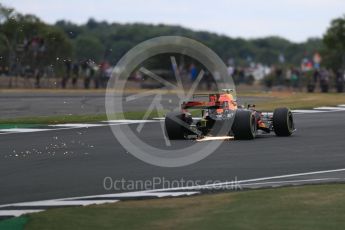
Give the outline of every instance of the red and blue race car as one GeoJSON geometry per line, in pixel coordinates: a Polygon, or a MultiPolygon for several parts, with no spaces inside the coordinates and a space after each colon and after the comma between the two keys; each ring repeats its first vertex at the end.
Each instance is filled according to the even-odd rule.
{"type": "Polygon", "coordinates": [[[273,131],[277,136],[291,136],[295,129],[292,112],[287,108],[276,108],[273,113],[268,113],[257,111],[254,105],[250,105],[245,108],[242,106],[238,106],[236,101],[233,96],[231,90],[224,90],[224,93],[194,94],[193,99],[199,98],[199,100],[188,101],[182,103],[181,107],[181,111],[168,113],[165,118],[165,127],[167,135],[170,140],[185,139],[196,139],[211,135],[225,135],[234,136],[235,139],[244,140],[254,139],[259,131],[262,133],[269,133],[273,131]],[[201,117],[197,118],[193,118],[189,110],[201,110],[201,117]],[[201,98],[207,98],[207,100],[200,100],[201,98]]]}

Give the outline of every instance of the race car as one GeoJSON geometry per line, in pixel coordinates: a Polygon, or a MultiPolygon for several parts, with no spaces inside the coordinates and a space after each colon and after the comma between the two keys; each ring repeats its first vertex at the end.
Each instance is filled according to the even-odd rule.
{"type": "Polygon", "coordinates": [[[273,131],[277,136],[291,136],[295,130],[292,112],[287,108],[276,108],[273,113],[256,111],[255,105],[242,106],[238,106],[236,100],[232,94],[232,90],[225,89],[223,93],[193,94],[193,101],[187,101],[182,103],[181,107],[181,111],[168,113],[165,118],[165,128],[167,136],[170,140],[187,139],[198,139],[206,136],[221,135],[225,135],[234,136],[235,139],[242,140],[247,140],[254,139],[259,132],[267,134],[273,131]],[[193,118],[189,110],[197,111],[201,111],[201,117],[193,118]],[[207,100],[195,100],[198,98],[207,98],[207,100]]]}

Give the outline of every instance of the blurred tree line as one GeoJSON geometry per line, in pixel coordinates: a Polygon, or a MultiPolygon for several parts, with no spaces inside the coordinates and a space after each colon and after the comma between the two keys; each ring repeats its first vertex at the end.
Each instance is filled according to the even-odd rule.
{"type": "Polygon", "coordinates": [[[91,19],[85,24],[79,25],[63,20],[59,21],[54,25],[47,25],[34,15],[24,15],[19,13],[12,9],[0,5],[0,47],[1,61],[5,62],[9,65],[14,65],[20,60],[22,64],[33,62],[38,62],[43,65],[46,64],[59,64],[55,62],[65,58],[69,58],[81,60],[86,59],[91,59],[98,63],[102,60],[106,60],[113,64],[126,52],[131,48],[140,42],[153,37],[167,35],[180,35],[195,39],[203,43],[212,49],[225,61],[233,57],[238,65],[245,64],[249,59],[269,65],[277,63],[279,55],[283,53],[287,63],[294,64],[298,64],[306,52],[311,53],[321,48],[322,40],[315,38],[302,43],[293,43],[285,39],[278,37],[271,37],[247,40],[239,38],[232,38],[218,34],[201,31],[196,32],[179,26],[156,25],[140,24],[124,24],[101,22],[91,19]],[[43,40],[45,47],[45,51],[39,54],[43,57],[31,58],[26,49],[31,48],[27,45],[35,39],[43,40]]]}
{"type": "Polygon", "coordinates": [[[331,68],[335,70],[340,69],[345,69],[345,14],[343,17],[337,18],[333,20],[332,21],[330,26],[326,32],[323,38],[323,41],[325,45],[323,51],[325,64],[331,68]]]}
{"type": "Polygon", "coordinates": [[[61,28],[43,23],[40,19],[33,15],[25,15],[18,13],[13,9],[0,5],[0,63],[1,71],[19,75],[26,71],[38,76],[47,68],[60,70],[62,63],[58,60],[67,58],[72,55],[73,47],[72,43],[61,28]]]}
{"type": "Polygon", "coordinates": [[[302,43],[294,43],[279,37],[270,37],[255,39],[249,39],[233,38],[203,31],[195,31],[178,26],[139,24],[141,23],[129,24],[110,23],[103,21],[97,21],[91,18],[87,23],[79,25],[63,20],[57,22],[53,25],[48,25],[33,15],[24,15],[10,8],[5,7],[0,4],[0,66],[3,72],[5,68],[13,74],[17,74],[18,69],[26,71],[31,71],[33,75],[40,75],[44,68],[50,68],[58,75],[63,74],[65,66],[64,60],[71,60],[79,62],[91,60],[97,63],[108,61],[112,66],[132,47],[143,41],[154,37],[168,35],[180,35],[195,39],[210,47],[226,62],[232,58],[237,66],[244,66],[252,62],[268,65],[300,66],[301,60],[307,56],[311,57],[316,52],[320,52],[322,56],[322,61],[325,66],[333,69],[344,68],[345,58],[345,17],[333,20],[323,39],[312,38],[302,43]]]}
{"type": "MultiPolygon", "coordinates": [[[[331,21],[330,25],[323,37],[322,42],[314,56],[309,55],[305,55],[300,65],[291,66],[287,65],[278,65],[271,73],[264,77],[262,83],[269,89],[273,86],[280,86],[284,85],[290,87],[301,90],[303,86],[306,87],[308,92],[314,92],[318,84],[320,88],[321,92],[329,92],[330,88],[335,88],[338,93],[343,92],[345,87],[345,15],[331,21]]],[[[311,47],[313,40],[309,40],[309,43],[305,45],[311,47]]],[[[315,42],[319,43],[321,41],[313,41],[315,42]]]]}
{"type": "Polygon", "coordinates": [[[117,61],[131,48],[141,42],[154,37],[168,35],[178,35],[187,37],[198,40],[212,49],[225,61],[231,58],[235,59],[237,65],[245,65],[250,60],[268,65],[279,63],[278,57],[283,54],[286,62],[290,64],[300,64],[300,60],[304,57],[306,53],[312,53],[319,50],[322,44],[321,39],[313,38],[303,43],[293,43],[285,39],[278,37],[271,37],[247,40],[239,38],[231,38],[226,36],[208,32],[191,30],[178,26],[139,24],[123,24],[102,22],[98,22],[92,18],[85,25],[78,25],[63,20],[59,21],[54,25],[65,31],[74,44],[74,53],[76,58],[91,57],[96,61],[105,59],[113,63],[117,61]],[[83,49],[88,45],[87,50],[83,49]]]}

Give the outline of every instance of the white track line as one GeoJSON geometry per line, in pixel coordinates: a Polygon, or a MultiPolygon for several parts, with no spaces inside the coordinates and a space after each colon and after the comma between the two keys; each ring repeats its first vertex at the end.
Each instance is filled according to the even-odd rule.
{"type": "Polygon", "coordinates": [[[299,109],[301,110],[292,110],[293,113],[323,113],[328,111],[318,110],[314,110],[316,109],[312,110],[303,110],[299,109]]]}
{"type": "Polygon", "coordinates": [[[330,107],[325,106],[321,107],[313,108],[316,110],[324,110],[339,111],[345,111],[345,108],[343,107],[330,107]]]}
{"type": "Polygon", "coordinates": [[[41,209],[43,210],[0,210],[0,216],[13,216],[17,217],[25,214],[34,213],[45,211],[45,210],[41,209]]]}
{"type": "MultiPolygon", "coordinates": [[[[46,129],[20,128],[4,129],[0,129],[0,134],[27,133],[35,132],[50,131],[62,130],[82,128],[86,128],[99,127],[111,125],[121,125],[126,124],[143,123],[147,123],[160,121],[166,119],[163,117],[156,117],[151,120],[116,120],[100,121],[103,123],[98,124],[72,123],[68,124],[64,124],[48,125],[50,127],[54,127],[51,129],[46,129]],[[56,129],[55,128],[55,127],[60,127],[56,129]]],[[[322,107],[318,107],[311,110],[292,110],[293,113],[298,114],[315,113],[334,112],[341,111],[345,111],[345,104],[343,104],[336,107],[328,107],[326,106],[322,107]]],[[[192,119],[196,120],[200,119],[202,119],[198,117],[192,119]]],[[[268,113],[271,114],[273,113],[268,113]]]]}
{"type": "MultiPolygon", "coordinates": [[[[28,202],[16,203],[15,206],[18,207],[41,207],[48,206],[46,207],[55,206],[83,206],[95,204],[114,203],[120,201],[118,200],[72,200],[62,200],[58,199],[60,200],[48,200],[40,201],[28,202]]],[[[5,206],[0,206],[0,207],[4,207],[5,206]]]]}
{"type": "MultiPolygon", "coordinates": [[[[345,167],[341,169],[329,170],[317,171],[302,173],[289,174],[276,176],[268,177],[257,178],[253,179],[241,180],[236,181],[236,184],[237,183],[243,183],[254,182],[270,180],[277,179],[287,178],[304,176],[313,175],[323,174],[337,172],[345,172],[345,167]]],[[[151,190],[147,190],[147,192],[158,192],[167,191],[188,190],[193,190],[197,189],[210,188],[219,186],[234,185],[235,181],[231,181],[229,182],[225,182],[209,184],[197,186],[183,187],[171,188],[161,189],[151,190]]]]}
{"type": "Polygon", "coordinates": [[[124,198],[128,198],[147,197],[155,197],[160,198],[164,197],[177,196],[187,196],[197,194],[199,193],[194,191],[192,192],[187,191],[179,192],[169,192],[171,191],[164,192],[160,192],[157,190],[147,190],[143,191],[127,192],[121,193],[105,194],[101,195],[87,196],[75,197],[62,199],[65,200],[85,199],[98,198],[124,198]]]}
{"type": "MultiPolygon", "coordinates": [[[[87,196],[74,197],[58,199],[55,201],[63,201],[80,199],[97,198],[107,198],[116,197],[116,198],[148,196],[153,196],[160,197],[171,196],[192,195],[195,193],[190,191],[183,192],[180,190],[191,190],[216,187],[227,185],[234,184],[234,180],[229,182],[225,182],[208,184],[202,185],[185,187],[167,188],[150,190],[130,192],[120,193],[106,194],[87,196]],[[175,191],[180,191],[180,192],[173,192],[175,191]]],[[[326,170],[301,173],[290,174],[268,177],[257,178],[253,179],[241,180],[236,181],[236,183],[245,184],[245,183],[271,180],[275,179],[290,178],[303,176],[324,174],[338,172],[345,172],[345,168],[341,168],[343,169],[326,170]]],[[[7,204],[5,205],[0,205],[0,208],[11,206],[17,204],[7,204]]],[[[49,202],[52,200],[48,200],[49,202]]],[[[320,178],[323,179],[325,178],[320,178]]]]}
{"type": "Polygon", "coordinates": [[[56,206],[77,205],[81,206],[82,205],[96,204],[98,202],[102,203],[111,202],[117,202],[121,198],[127,198],[150,197],[155,197],[159,198],[163,197],[176,196],[193,195],[199,193],[194,191],[192,192],[187,191],[179,192],[156,192],[154,193],[146,191],[137,191],[135,192],[128,192],[120,193],[106,194],[90,196],[86,196],[74,197],[58,199],[38,201],[26,202],[16,203],[10,204],[0,205],[0,208],[8,207],[13,206],[19,207],[34,206],[56,206]],[[103,200],[91,200],[93,198],[97,199],[101,198],[103,200]],[[84,200],[86,199],[91,199],[89,200],[84,200]]]}
{"type": "Polygon", "coordinates": [[[115,121],[105,121],[103,122],[108,122],[108,124],[76,124],[70,123],[72,124],[66,124],[48,125],[48,127],[52,127],[54,128],[46,129],[42,129],[22,128],[2,129],[0,129],[0,135],[8,134],[21,133],[35,132],[46,131],[68,130],[70,129],[89,128],[95,127],[110,126],[119,125],[134,124],[141,123],[156,122],[158,121],[150,120],[119,120],[115,121]]]}
{"type": "Polygon", "coordinates": [[[63,124],[49,125],[49,127],[67,127],[82,128],[96,127],[103,126],[108,126],[104,124],[91,124],[79,123],[81,124],[76,123],[72,123],[70,124],[63,124]]]}
{"type": "Polygon", "coordinates": [[[0,132],[13,133],[24,133],[37,132],[48,131],[52,129],[40,129],[24,128],[12,128],[10,129],[0,129],[0,132]]]}
{"type": "MultiPolygon", "coordinates": [[[[90,196],[86,196],[66,198],[53,200],[49,200],[30,202],[26,202],[2,205],[0,205],[0,208],[11,207],[43,207],[45,206],[50,207],[69,206],[67,205],[75,206],[73,205],[83,206],[93,204],[99,204],[115,202],[119,201],[122,198],[127,198],[131,197],[136,198],[151,196],[152,197],[186,196],[192,195],[201,193],[196,189],[209,189],[224,188],[228,185],[250,186],[261,185],[281,186],[284,184],[295,184],[309,182],[331,181],[338,180],[344,180],[345,178],[320,178],[296,180],[274,181],[268,181],[274,179],[291,178],[303,176],[324,174],[338,172],[345,172],[345,168],[340,169],[315,171],[310,172],[289,174],[276,176],[251,179],[228,182],[209,184],[198,186],[183,187],[160,189],[131,192],[108,194],[90,196]]],[[[18,216],[23,214],[42,211],[43,210],[35,210],[28,209],[24,210],[0,210],[0,216],[18,216]]]]}
{"type": "Polygon", "coordinates": [[[197,139],[196,141],[198,142],[211,141],[220,140],[222,141],[227,140],[231,140],[235,138],[232,136],[217,136],[211,137],[213,136],[208,136],[201,139],[197,139]]]}
{"type": "Polygon", "coordinates": [[[110,120],[106,121],[102,121],[102,122],[109,123],[125,123],[129,124],[134,123],[141,123],[156,122],[153,120],[110,120]]]}
{"type": "Polygon", "coordinates": [[[15,207],[13,208],[18,209],[21,207],[28,208],[33,208],[38,207],[43,209],[38,210],[32,209],[18,210],[0,210],[0,216],[19,216],[25,214],[36,212],[44,211],[44,207],[45,208],[50,208],[54,207],[56,208],[66,206],[84,206],[97,204],[114,203],[120,201],[118,198],[132,198],[149,197],[156,198],[169,197],[188,196],[200,193],[195,191],[191,192],[163,192],[151,193],[144,191],[137,191],[139,192],[118,193],[112,194],[108,194],[92,196],[88,196],[68,198],[52,200],[48,200],[28,202],[16,203],[12,204],[0,205],[0,208],[6,208],[15,207]]]}
{"type": "Polygon", "coordinates": [[[301,182],[314,182],[327,181],[344,180],[344,178],[321,178],[317,179],[313,179],[297,180],[291,180],[277,181],[263,182],[253,183],[249,183],[239,184],[242,186],[246,186],[261,185],[278,184],[289,184],[294,183],[292,184],[297,184],[301,182]]]}

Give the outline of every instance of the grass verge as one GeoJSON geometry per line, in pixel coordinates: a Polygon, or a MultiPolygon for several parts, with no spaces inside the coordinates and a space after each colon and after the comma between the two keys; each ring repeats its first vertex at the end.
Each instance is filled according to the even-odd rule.
{"type": "Polygon", "coordinates": [[[302,229],[306,230],[331,229],[345,229],[345,198],[344,194],[345,184],[334,184],[332,185],[319,185],[273,189],[254,190],[241,192],[235,192],[179,198],[169,198],[135,201],[124,201],[118,203],[84,207],[55,209],[40,213],[30,214],[26,229],[100,229],[249,229],[302,229]]]}
{"type": "Polygon", "coordinates": [[[326,93],[300,93],[278,92],[271,93],[262,93],[244,94],[241,96],[264,97],[268,97],[268,99],[263,101],[259,101],[256,105],[258,110],[267,111],[272,111],[278,107],[287,107],[293,109],[312,109],[316,107],[325,106],[336,106],[340,104],[345,104],[345,94],[330,93],[324,94],[326,93]]]}
{"type": "MultiPolygon", "coordinates": [[[[336,106],[340,104],[345,104],[345,94],[327,93],[329,94],[315,93],[311,94],[305,93],[274,92],[272,93],[252,93],[240,94],[239,97],[244,96],[268,98],[264,100],[256,103],[256,108],[261,111],[272,111],[278,107],[288,107],[292,109],[310,109],[321,106],[336,106]]],[[[26,127],[49,124],[77,123],[94,122],[107,120],[107,116],[104,114],[89,114],[85,115],[69,115],[49,116],[27,117],[0,119],[0,128],[8,128],[17,126],[20,127],[26,127]]],[[[132,111],[130,112],[126,112],[122,114],[114,114],[112,119],[134,119],[138,120],[143,119],[146,111],[132,111]]],[[[155,117],[162,117],[167,111],[155,111],[149,115],[148,119],[155,117]]]]}
{"type": "MultiPolygon", "coordinates": [[[[0,119],[0,128],[10,128],[12,127],[25,128],[33,127],[38,125],[53,124],[76,123],[94,122],[105,121],[108,119],[106,114],[88,114],[86,115],[68,115],[48,116],[26,117],[13,118],[5,119],[0,119]]],[[[116,114],[112,115],[111,119],[126,119],[139,120],[143,119],[146,111],[131,111],[120,114],[116,114]]],[[[154,111],[149,115],[148,119],[155,117],[161,116],[166,113],[163,111],[154,111]]]]}
{"type": "Polygon", "coordinates": [[[27,222],[28,221],[28,217],[26,216],[22,216],[20,217],[8,219],[1,221],[0,222],[0,229],[3,230],[22,230],[27,222]]]}

